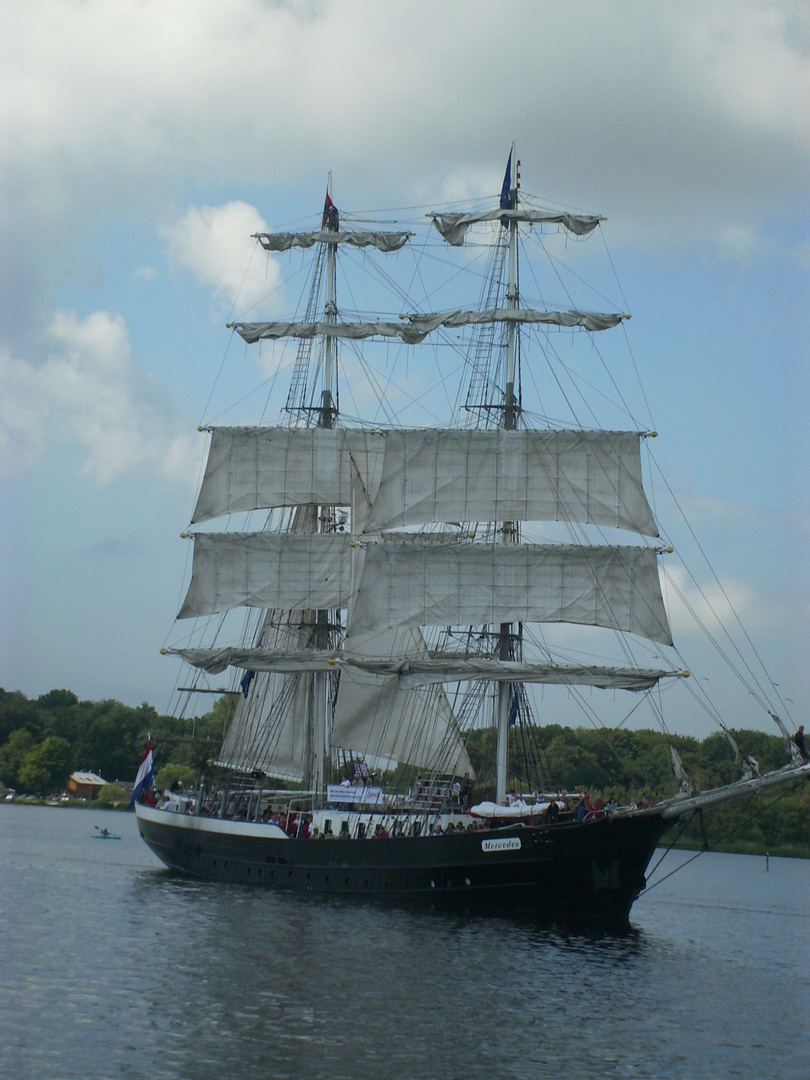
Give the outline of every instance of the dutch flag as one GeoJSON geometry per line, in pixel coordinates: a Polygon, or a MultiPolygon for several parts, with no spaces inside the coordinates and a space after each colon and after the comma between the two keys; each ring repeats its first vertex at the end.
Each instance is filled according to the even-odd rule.
{"type": "Polygon", "coordinates": [[[152,786],[154,779],[154,769],[151,743],[151,739],[148,739],[147,746],[139,766],[130,803],[130,809],[145,790],[146,791],[152,786]]]}

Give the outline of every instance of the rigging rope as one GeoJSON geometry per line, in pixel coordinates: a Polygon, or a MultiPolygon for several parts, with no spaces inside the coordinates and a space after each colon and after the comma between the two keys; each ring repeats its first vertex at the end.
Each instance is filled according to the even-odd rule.
{"type": "MultiPolygon", "coordinates": [[[[708,844],[689,858],[661,878],[646,887],[637,899],[648,895],[653,889],[681,870],[703,854],[716,848],[718,844],[726,840],[742,829],[764,812],[791,794],[790,790],[783,790],[766,805],[761,806],[754,812],[725,832],[712,843],[708,844]]],[[[678,839],[697,815],[693,814],[683,826],[671,843],[667,846],[663,854],[653,867],[649,874],[654,873],[672,851],[678,839]]]]}

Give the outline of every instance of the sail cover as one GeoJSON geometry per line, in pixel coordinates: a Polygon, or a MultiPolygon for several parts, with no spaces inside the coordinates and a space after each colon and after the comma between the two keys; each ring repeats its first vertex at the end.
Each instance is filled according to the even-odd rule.
{"type": "Polygon", "coordinates": [[[432,215],[434,225],[445,240],[453,246],[461,246],[468,228],[473,224],[505,220],[539,224],[560,224],[573,234],[580,236],[589,234],[603,219],[597,215],[585,215],[563,212],[534,210],[521,206],[514,209],[493,209],[476,213],[449,213],[432,215]]]}
{"type": "Polygon", "coordinates": [[[212,428],[208,461],[192,524],[237,511],[310,504],[351,506],[355,532],[376,533],[408,525],[460,521],[549,521],[590,522],[656,536],[658,531],[642,488],[639,433],[586,431],[535,431],[414,429],[381,433],[349,429],[257,428],[212,428]]]}

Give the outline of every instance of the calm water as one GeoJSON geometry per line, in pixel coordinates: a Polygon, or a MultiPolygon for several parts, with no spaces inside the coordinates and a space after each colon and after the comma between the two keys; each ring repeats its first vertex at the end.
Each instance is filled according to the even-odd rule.
{"type": "MultiPolygon", "coordinates": [[[[25,1080],[116,1078],[391,1078],[470,1080],[625,1078],[809,1080],[810,861],[755,858],[712,854],[702,856],[640,900],[633,910],[634,934],[620,939],[571,936],[493,921],[473,921],[278,896],[270,892],[178,880],[163,869],[138,837],[134,815],[0,805],[0,1076],[25,1080]],[[99,840],[97,827],[110,827],[122,840],[99,840]]],[[[661,869],[669,870],[690,856],[673,852],[661,869]]]]}

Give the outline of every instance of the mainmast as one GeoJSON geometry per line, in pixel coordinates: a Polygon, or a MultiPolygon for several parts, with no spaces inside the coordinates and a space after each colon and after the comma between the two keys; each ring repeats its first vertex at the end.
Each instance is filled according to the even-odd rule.
{"type": "MultiPolygon", "coordinates": [[[[312,715],[310,719],[310,752],[307,756],[310,774],[307,778],[317,800],[325,788],[328,739],[329,675],[324,670],[313,674],[312,715]]],[[[337,413],[333,388],[336,368],[336,339],[327,329],[324,341],[324,355],[320,413],[318,427],[331,429],[337,413]]],[[[335,324],[337,315],[336,294],[336,267],[337,243],[327,243],[326,296],[324,319],[327,328],[335,324]]],[[[332,176],[329,172],[322,222],[322,232],[339,233],[339,212],[332,200],[332,176]]],[[[330,612],[321,608],[316,614],[316,624],[314,646],[317,650],[327,650],[330,644],[330,612]]],[[[322,533],[331,531],[334,520],[334,507],[322,505],[319,509],[316,531],[322,533]]]]}
{"type": "MultiPolygon", "coordinates": [[[[501,681],[498,685],[497,707],[496,798],[499,803],[505,802],[508,771],[508,735],[513,704],[514,684],[501,681]]],[[[514,319],[507,322],[506,375],[503,406],[503,426],[507,431],[516,429],[519,407],[515,393],[515,381],[517,361],[517,328],[514,319]]],[[[518,306],[517,252],[518,248],[518,220],[503,221],[509,228],[507,311],[514,312],[518,306]]],[[[508,160],[500,201],[501,209],[516,209],[518,200],[519,176],[519,161],[515,165],[513,184],[512,166],[514,151],[514,142],[508,160]]],[[[498,655],[502,662],[516,659],[512,623],[502,623],[500,627],[498,655]]],[[[501,527],[501,543],[515,543],[515,522],[504,522],[501,527]]]]}

